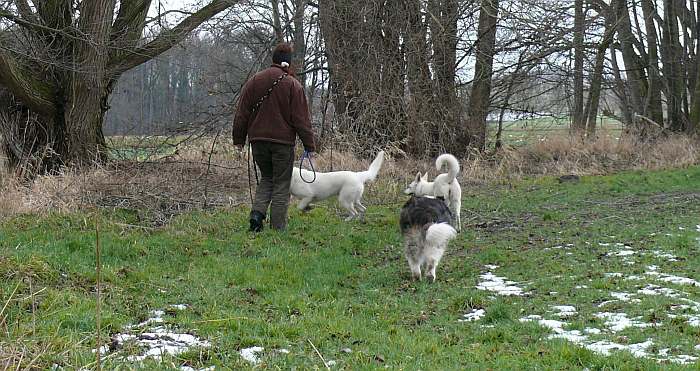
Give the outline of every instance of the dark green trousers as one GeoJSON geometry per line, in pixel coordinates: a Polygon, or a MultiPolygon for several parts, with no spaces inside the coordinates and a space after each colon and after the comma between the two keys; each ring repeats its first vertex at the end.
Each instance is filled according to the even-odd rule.
{"type": "Polygon", "coordinates": [[[253,142],[252,151],[255,163],[259,169],[261,174],[260,182],[257,187],[252,209],[266,215],[269,207],[270,222],[273,229],[285,229],[287,224],[287,216],[290,197],[290,188],[294,158],[294,146],[269,142],[253,142]]]}

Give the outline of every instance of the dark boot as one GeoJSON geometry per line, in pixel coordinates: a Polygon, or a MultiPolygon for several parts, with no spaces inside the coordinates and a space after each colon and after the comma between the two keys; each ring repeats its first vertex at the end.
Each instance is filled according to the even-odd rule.
{"type": "Polygon", "coordinates": [[[253,210],[250,214],[250,227],[249,231],[252,232],[261,232],[263,228],[263,223],[265,219],[265,214],[255,210],[253,210]]]}

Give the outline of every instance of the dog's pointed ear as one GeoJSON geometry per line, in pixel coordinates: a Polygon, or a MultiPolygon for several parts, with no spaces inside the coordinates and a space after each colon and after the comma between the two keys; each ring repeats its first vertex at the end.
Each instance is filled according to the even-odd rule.
{"type": "Polygon", "coordinates": [[[416,176],[416,177],[415,181],[418,182],[421,180],[421,175],[419,171],[416,176]]]}
{"type": "Polygon", "coordinates": [[[428,178],[428,173],[426,172],[422,175],[421,179],[427,180],[428,178]]]}

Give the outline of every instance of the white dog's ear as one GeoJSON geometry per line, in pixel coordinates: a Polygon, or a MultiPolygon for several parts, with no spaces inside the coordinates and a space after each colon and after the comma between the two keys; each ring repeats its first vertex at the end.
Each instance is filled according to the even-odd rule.
{"type": "Polygon", "coordinates": [[[428,178],[428,174],[426,171],[422,176],[421,178],[425,180],[429,179],[428,178]]]}
{"type": "Polygon", "coordinates": [[[416,176],[416,177],[415,181],[418,182],[421,180],[421,175],[419,171],[416,176]]]}

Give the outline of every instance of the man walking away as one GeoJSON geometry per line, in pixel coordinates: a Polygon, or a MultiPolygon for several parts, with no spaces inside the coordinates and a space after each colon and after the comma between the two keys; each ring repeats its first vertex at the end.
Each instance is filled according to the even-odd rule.
{"type": "Polygon", "coordinates": [[[306,151],[310,153],[315,151],[314,137],[310,121],[308,105],[302,84],[295,78],[294,69],[290,66],[293,49],[288,43],[280,43],[273,51],[271,67],[259,72],[246,82],[242,90],[233,125],[233,143],[242,151],[247,136],[252,149],[254,162],[260,170],[261,176],[250,214],[250,231],[258,232],[262,230],[268,209],[270,209],[270,221],[273,229],[282,230],[286,229],[292,171],[294,164],[294,150],[297,134],[301,140],[306,151]]]}

